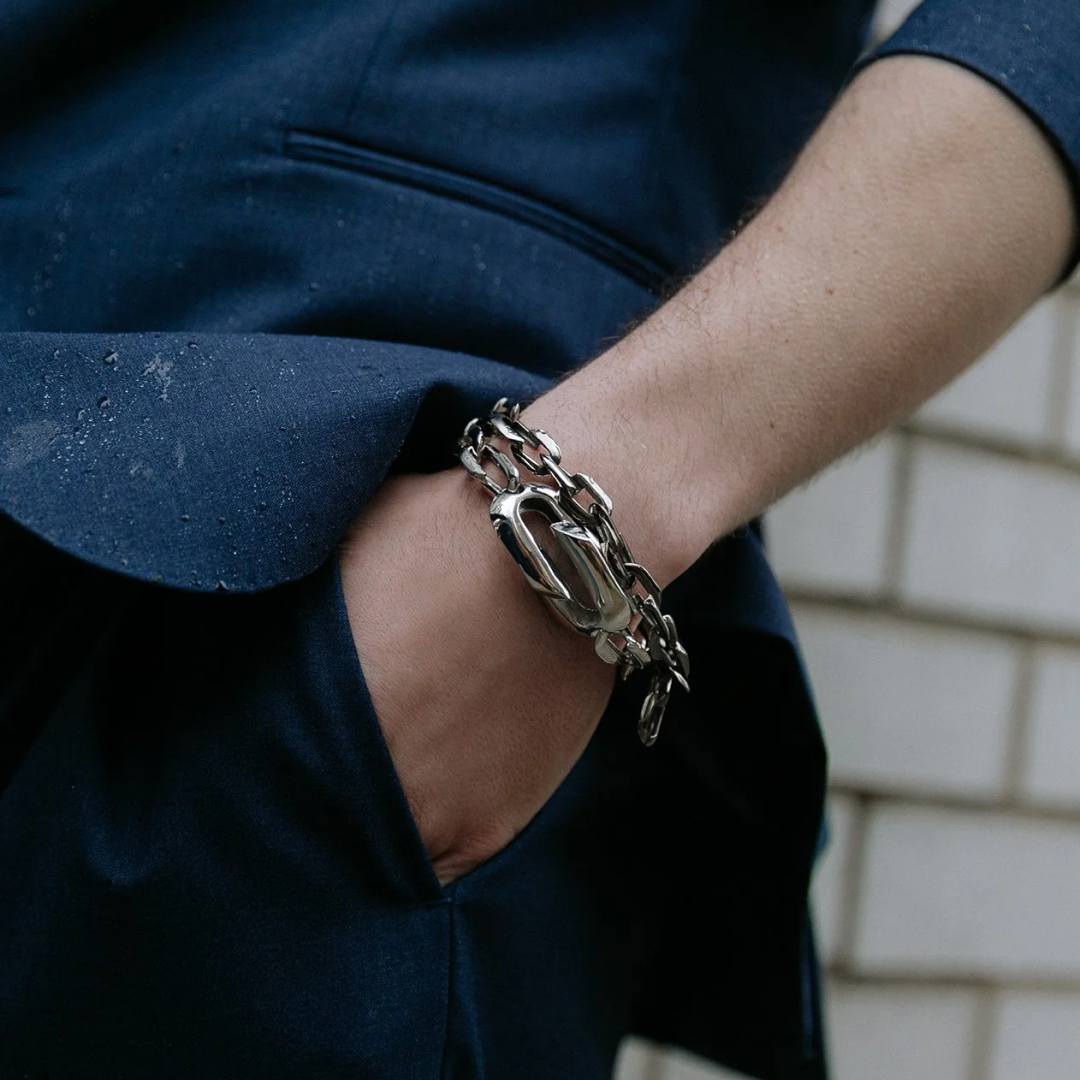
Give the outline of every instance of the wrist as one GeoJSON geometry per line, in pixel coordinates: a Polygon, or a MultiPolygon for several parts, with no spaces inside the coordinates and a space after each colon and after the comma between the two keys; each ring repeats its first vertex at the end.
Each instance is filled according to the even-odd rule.
{"type": "Polygon", "coordinates": [[[531,585],[569,625],[592,640],[596,654],[608,664],[616,665],[622,677],[647,669],[651,677],[638,722],[638,736],[646,747],[654,744],[674,685],[689,691],[689,659],[672,617],[660,610],[661,590],[651,573],[636,559],[612,518],[613,502],[602,486],[590,475],[564,468],[561,448],[549,434],[522,421],[520,405],[502,398],[486,415],[470,419],[459,441],[460,460],[467,474],[493,496],[489,513],[498,535],[531,585]]]}
{"type": "Polygon", "coordinates": [[[717,451],[688,418],[692,410],[682,409],[672,389],[649,393],[645,384],[656,381],[657,369],[647,370],[650,357],[635,365],[630,355],[640,353],[631,337],[583,368],[523,410],[522,421],[531,427],[544,429],[561,446],[566,470],[589,473],[605,490],[613,502],[612,518],[628,543],[636,561],[647,568],[662,588],[687,570],[719,536],[742,523],[734,509],[734,474],[717,469],[717,451]]]}

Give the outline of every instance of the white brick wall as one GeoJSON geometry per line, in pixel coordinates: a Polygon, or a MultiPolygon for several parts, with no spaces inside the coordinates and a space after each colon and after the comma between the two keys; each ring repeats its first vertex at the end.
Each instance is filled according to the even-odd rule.
{"type": "Polygon", "coordinates": [[[853,959],[855,969],[886,975],[928,974],[961,977],[998,977],[1074,979],[1080,982],[1080,822],[1050,821],[996,813],[974,812],[884,803],[872,809],[867,823],[853,959]]]}
{"type": "Polygon", "coordinates": [[[1072,458],[1080,458],[1080,333],[1077,328],[1080,317],[1080,272],[1074,276],[1074,292],[1062,299],[1065,312],[1063,332],[1066,336],[1062,346],[1066,376],[1063,380],[1066,384],[1066,413],[1064,423],[1064,449],[1072,458]]]}
{"type": "Polygon", "coordinates": [[[1039,463],[921,439],[915,448],[910,513],[900,583],[901,598],[913,606],[949,615],[965,616],[1001,624],[1064,633],[1080,633],[1080,474],[1056,465],[1039,463]]]}
{"type": "Polygon", "coordinates": [[[893,791],[936,791],[990,798],[1003,794],[1010,729],[1019,671],[1020,648],[1015,641],[1000,636],[915,623],[898,618],[804,603],[793,608],[805,656],[814,676],[814,688],[829,745],[833,780],[846,786],[893,791]]]}
{"type": "Polygon", "coordinates": [[[997,1008],[990,1080],[1075,1080],[1080,1070],[1080,993],[1015,992],[1004,995],[997,1008]]]}
{"type": "Polygon", "coordinates": [[[968,1060],[975,1035],[976,997],[969,991],[836,984],[829,988],[829,1015],[832,1029],[831,1050],[833,1080],[968,1080],[968,1060]]]}
{"type": "Polygon", "coordinates": [[[1031,803],[1065,807],[1080,811],[1080,648],[1043,645],[1036,651],[1029,725],[1022,783],[1023,794],[1031,803]]]}
{"type": "Polygon", "coordinates": [[[1047,439],[1057,361],[1055,349],[1059,332],[1059,308],[1050,300],[1038,305],[986,354],[981,361],[938,395],[920,411],[919,418],[925,425],[995,437],[1025,445],[1042,445],[1047,439]]]}
{"type": "Polygon", "coordinates": [[[790,494],[770,513],[768,538],[771,561],[787,583],[852,596],[875,596],[880,593],[886,572],[891,516],[894,504],[899,442],[895,437],[886,437],[856,453],[816,478],[811,484],[790,494]]]}

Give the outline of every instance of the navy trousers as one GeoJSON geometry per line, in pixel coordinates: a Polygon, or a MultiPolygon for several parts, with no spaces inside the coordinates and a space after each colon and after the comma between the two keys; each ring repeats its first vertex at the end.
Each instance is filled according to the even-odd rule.
{"type": "MultiPolygon", "coordinates": [[[[807,763],[821,754],[779,672],[792,659],[776,641],[687,620],[685,638],[702,655],[716,655],[695,688],[707,709],[677,703],[654,752],[639,747],[633,723],[640,688],[620,688],[586,755],[532,824],[501,854],[446,889],[438,886],[383,743],[353,646],[334,558],[298,582],[250,595],[200,594],[161,589],[85,567],[10,526],[4,532],[3,712],[9,777],[2,805],[0,1076],[127,1077],[606,1078],[620,1038],[633,1029],[727,1058],[776,1076],[816,1075],[796,1030],[775,1038],[777,1009],[800,1017],[798,980],[744,981],[746,971],[810,972],[797,880],[762,876],[762,859],[790,865],[798,855],[784,809],[806,790],[807,763]]],[[[709,569],[731,579],[738,570],[722,547],[709,569]]]]}

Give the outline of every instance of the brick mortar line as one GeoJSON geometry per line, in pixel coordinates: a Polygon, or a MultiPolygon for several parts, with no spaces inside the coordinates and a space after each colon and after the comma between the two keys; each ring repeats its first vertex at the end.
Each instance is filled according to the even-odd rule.
{"type": "Polygon", "coordinates": [[[1066,452],[1051,442],[1032,444],[997,436],[966,430],[949,425],[946,421],[936,421],[925,419],[911,419],[897,425],[894,430],[914,437],[921,442],[931,442],[950,447],[979,452],[1014,463],[1018,462],[1065,473],[1072,478],[1080,477],[1080,455],[1066,452]]]}
{"type": "Polygon", "coordinates": [[[840,897],[837,911],[833,913],[841,925],[834,927],[836,944],[835,951],[837,959],[848,962],[854,955],[858,934],[858,925],[862,904],[862,886],[865,879],[865,868],[867,856],[867,826],[871,799],[861,795],[853,795],[852,801],[850,829],[846,849],[842,853],[840,897]]]}
{"type": "Polygon", "coordinates": [[[886,615],[900,619],[908,623],[1010,638],[1019,643],[1047,643],[1080,647],[1080,624],[1074,631],[1020,620],[968,614],[957,610],[933,608],[900,600],[883,599],[879,596],[844,592],[833,587],[817,587],[794,583],[783,585],[783,591],[789,602],[832,608],[841,611],[870,615],[886,615]]]}
{"type": "Polygon", "coordinates": [[[1011,696],[1009,726],[1005,748],[1003,775],[1003,787],[1004,797],[1007,802],[1018,803],[1022,801],[1024,777],[1029,758],[1032,734],[1031,707],[1034,692],[1036,643],[1029,640],[1022,643],[1017,664],[1016,679],[1011,696]]]}
{"type": "Polygon", "coordinates": [[[1078,308],[1078,297],[1074,294],[1061,297],[1053,308],[1055,321],[1049,392],[1049,398],[1045,405],[1045,430],[1051,445],[1056,446],[1061,454],[1069,456],[1067,438],[1072,400],[1072,392],[1074,376],[1072,359],[1075,345],[1078,308]]]}
{"type": "Polygon", "coordinates": [[[990,1080],[993,1066],[993,1052],[996,1039],[999,1011],[997,1006],[998,992],[995,988],[985,988],[977,991],[969,1039],[967,1080],[990,1080]]]}
{"type": "Polygon", "coordinates": [[[902,432],[897,435],[898,441],[892,473],[892,498],[889,510],[879,597],[882,601],[895,603],[899,601],[905,551],[907,546],[912,506],[912,483],[914,452],[914,437],[902,432]]]}
{"type": "Polygon", "coordinates": [[[825,965],[827,994],[830,986],[845,988],[954,990],[963,991],[1005,993],[1033,993],[1063,996],[1080,996],[1080,977],[1038,976],[984,976],[921,972],[893,972],[861,970],[852,964],[837,964],[825,965]]]}
{"type": "Polygon", "coordinates": [[[1080,806],[1070,807],[1029,803],[998,798],[982,798],[958,794],[920,791],[900,787],[876,786],[872,788],[862,784],[841,780],[830,783],[829,794],[848,796],[862,801],[867,815],[879,808],[912,808],[995,816],[1073,826],[1080,825],[1080,806]]]}

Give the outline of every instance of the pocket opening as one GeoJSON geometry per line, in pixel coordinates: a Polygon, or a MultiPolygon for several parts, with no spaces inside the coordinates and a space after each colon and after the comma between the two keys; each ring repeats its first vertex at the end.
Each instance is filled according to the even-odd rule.
{"type": "Polygon", "coordinates": [[[374,752],[369,762],[378,772],[378,779],[385,795],[393,803],[389,809],[398,826],[402,828],[396,857],[428,903],[454,901],[459,892],[469,893],[531,845],[536,834],[544,829],[561,799],[576,783],[576,774],[585,767],[584,759],[590,755],[592,743],[556,790],[527,823],[509,842],[482,862],[446,885],[440,883],[411,810],[370,696],[362,664],[353,639],[344,594],[338,554],[333,555],[333,609],[327,616],[333,620],[335,633],[341,637],[342,648],[347,645],[353,682],[359,705],[356,722],[366,725],[367,741],[374,752]]]}
{"type": "Polygon", "coordinates": [[[333,624],[334,633],[340,636],[342,648],[350,659],[349,666],[358,705],[354,722],[365,725],[368,744],[374,759],[369,763],[377,771],[383,796],[393,804],[388,809],[402,831],[399,835],[399,849],[395,855],[426,901],[444,902],[448,895],[438,878],[425,848],[376,714],[348,618],[338,552],[332,554],[332,610],[327,613],[333,624]]]}
{"type": "Polygon", "coordinates": [[[552,236],[597,260],[655,294],[659,294],[671,274],[670,270],[638,250],[575,216],[533,197],[469,175],[310,131],[291,129],[285,132],[284,153],[289,158],[348,170],[456,200],[519,222],[552,236]]]}

